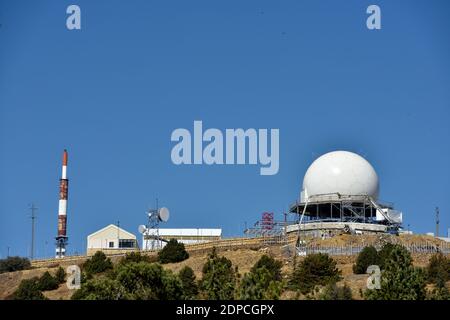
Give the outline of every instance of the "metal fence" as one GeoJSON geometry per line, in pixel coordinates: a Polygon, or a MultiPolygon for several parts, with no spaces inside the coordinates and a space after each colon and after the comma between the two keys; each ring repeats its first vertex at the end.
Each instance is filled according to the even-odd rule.
{"type": "MultiPolygon", "coordinates": [[[[299,251],[307,254],[318,253],[326,253],[330,255],[356,255],[360,253],[367,245],[357,245],[335,246],[308,245],[307,245],[303,247],[299,248],[299,251]]],[[[425,254],[429,253],[430,254],[440,252],[444,254],[450,254],[450,243],[443,244],[438,246],[431,243],[415,243],[411,244],[402,244],[405,248],[413,254],[425,254]]],[[[379,250],[382,249],[380,245],[374,247],[379,250]]]]}
{"type": "MultiPolygon", "coordinates": [[[[296,234],[291,234],[286,236],[282,235],[278,236],[247,238],[236,238],[224,239],[208,242],[186,245],[186,250],[191,253],[201,253],[208,252],[214,247],[219,250],[234,250],[240,248],[260,248],[270,246],[283,246],[288,245],[295,251],[296,234]]],[[[382,245],[379,243],[369,243],[364,245],[353,245],[333,246],[315,245],[307,244],[298,251],[303,254],[320,253],[326,253],[330,255],[356,255],[360,253],[365,246],[372,245],[379,251],[382,245]]],[[[417,242],[409,244],[400,243],[412,253],[423,254],[441,252],[446,255],[450,255],[450,243],[443,243],[439,245],[429,242],[417,242]]],[[[48,259],[32,260],[33,267],[40,267],[57,265],[63,263],[76,262],[80,260],[86,260],[88,256],[68,256],[61,259],[48,259]]],[[[151,255],[157,255],[157,250],[150,251],[140,251],[144,254],[151,255]]],[[[109,257],[115,257],[119,258],[126,255],[124,252],[119,254],[108,254],[109,257]]]]}

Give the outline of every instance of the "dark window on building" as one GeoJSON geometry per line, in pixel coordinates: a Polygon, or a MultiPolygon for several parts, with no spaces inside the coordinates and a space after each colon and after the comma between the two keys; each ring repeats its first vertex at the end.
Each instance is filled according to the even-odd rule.
{"type": "Polygon", "coordinates": [[[109,248],[114,248],[114,242],[110,241],[112,242],[109,242],[109,248]]]}
{"type": "Polygon", "coordinates": [[[119,242],[119,248],[134,248],[135,246],[135,240],[133,239],[120,239],[119,242]]]}

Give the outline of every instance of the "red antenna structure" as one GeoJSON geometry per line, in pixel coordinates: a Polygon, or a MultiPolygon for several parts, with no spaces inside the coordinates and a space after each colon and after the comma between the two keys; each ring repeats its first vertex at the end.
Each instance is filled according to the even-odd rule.
{"type": "Polygon", "coordinates": [[[261,229],[266,230],[272,230],[274,227],[274,214],[271,212],[264,212],[262,213],[261,224],[261,229]]]}

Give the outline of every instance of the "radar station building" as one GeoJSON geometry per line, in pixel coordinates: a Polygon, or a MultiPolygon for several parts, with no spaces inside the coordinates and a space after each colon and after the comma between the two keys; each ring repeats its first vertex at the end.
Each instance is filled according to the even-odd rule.
{"type": "Polygon", "coordinates": [[[398,232],[402,223],[402,212],[395,210],[392,203],[381,202],[378,198],[379,194],[379,182],[377,174],[371,164],[364,158],[354,153],[345,151],[334,151],[323,155],[318,158],[309,166],[304,177],[299,199],[289,207],[289,212],[297,214],[300,222],[287,226],[286,232],[299,232],[315,236],[331,235],[336,232],[363,233],[373,233],[398,232]]]}
{"type": "Polygon", "coordinates": [[[165,246],[170,239],[174,239],[186,245],[209,242],[212,241],[220,240],[222,235],[222,229],[218,228],[217,229],[187,228],[172,229],[170,228],[148,228],[143,234],[142,250],[153,250],[160,249],[165,246]]]}
{"type": "Polygon", "coordinates": [[[98,251],[102,251],[106,254],[121,253],[125,253],[130,251],[134,251],[138,249],[138,244],[135,235],[113,224],[107,226],[87,236],[87,256],[92,255],[98,251]]]}

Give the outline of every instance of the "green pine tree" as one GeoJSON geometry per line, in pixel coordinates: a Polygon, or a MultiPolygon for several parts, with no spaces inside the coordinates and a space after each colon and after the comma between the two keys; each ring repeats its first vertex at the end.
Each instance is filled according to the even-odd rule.
{"type": "Polygon", "coordinates": [[[180,262],[189,258],[189,255],[185,249],[185,247],[183,243],[179,243],[176,239],[171,239],[164,247],[163,249],[158,252],[158,256],[159,262],[163,264],[168,263],[173,263],[180,262]]]}
{"type": "Polygon", "coordinates": [[[85,271],[87,275],[97,274],[100,273],[104,272],[113,268],[112,261],[108,258],[106,256],[103,252],[99,251],[97,251],[94,255],[83,264],[83,271],[85,271]]]}
{"type": "Polygon", "coordinates": [[[365,274],[367,270],[367,268],[371,265],[380,265],[381,260],[377,251],[374,246],[368,246],[363,248],[363,250],[359,253],[357,257],[356,262],[353,266],[353,272],[356,274],[365,274]]]}
{"type": "Polygon", "coordinates": [[[395,244],[384,262],[384,269],[381,275],[381,289],[367,289],[364,295],[367,299],[374,300],[422,300],[426,298],[425,281],[425,274],[422,269],[416,268],[412,265],[412,259],[410,253],[402,246],[395,244]]]}
{"type": "Polygon", "coordinates": [[[45,297],[40,289],[39,279],[38,277],[34,277],[34,278],[22,280],[18,288],[12,295],[12,299],[17,300],[47,300],[47,298],[45,297]]]}
{"type": "Polygon", "coordinates": [[[202,272],[203,274],[201,282],[201,288],[206,299],[215,300],[229,300],[234,298],[234,294],[236,283],[236,274],[233,268],[231,261],[225,257],[219,257],[214,247],[212,253],[208,256],[208,261],[204,264],[202,272]]]}
{"type": "Polygon", "coordinates": [[[427,279],[429,282],[437,284],[440,280],[445,282],[450,280],[450,258],[446,257],[440,252],[433,255],[430,259],[429,263],[427,267],[427,279]]]}
{"type": "Polygon", "coordinates": [[[194,271],[190,267],[186,266],[179,271],[178,276],[180,279],[182,285],[183,293],[183,298],[187,300],[191,300],[196,298],[198,294],[198,288],[195,277],[194,271]]]}
{"type": "Polygon", "coordinates": [[[345,284],[343,285],[345,286],[339,286],[335,283],[331,283],[325,287],[323,292],[322,293],[319,297],[320,300],[352,300],[352,293],[350,288],[345,284]]]}
{"type": "Polygon", "coordinates": [[[327,254],[317,253],[319,254],[311,254],[306,256],[295,268],[291,278],[290,284],[293,289],[300,290],[301,293],[306,294],[311,293],[316,286],[325,286],[329,284],[338,282],[341,278],[341,272],[337,267],[337,263],[327,254]]]}
{"type": "Polygon", "coordinates": [[[42,291],[48,291],[53,290],[58,288],[59,284],[56,278],[54,278],[47,270],[39,279],[39,289],[42,291]]]}
{"type": "Polygon", "coordinates": [[[268,270],[264,265],[244,275],[239,287],[238,294],[238,298],[242,300],[276,300],[280,297],[283,287],[282,282],[275,279],[272,272],[268,270]]]}
{"type": "Polygon", "coordinates": [[[55,277],[56,281],[60,284],[64,283],[65,281],[66,273],[62,267],[60,266],[57,270],[54,277],[55,277]]]}

